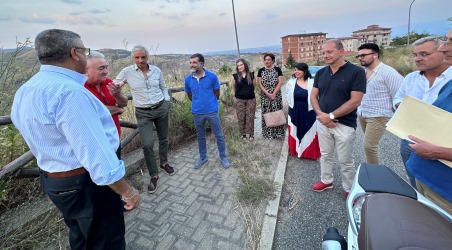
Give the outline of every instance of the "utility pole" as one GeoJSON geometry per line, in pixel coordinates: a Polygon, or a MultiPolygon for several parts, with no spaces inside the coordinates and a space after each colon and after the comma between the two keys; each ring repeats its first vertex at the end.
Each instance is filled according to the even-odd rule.
{"type": "Polygon", "coordinates": [[[233,12],[234,24],[235,30],[236,40],[237,48],[238,58],[240,58],[240,54],[239,43],[237,30],[236,19],[235,14],[234,1],[232,0],[232,6],[233,12]]]}
{"type": "Polygon", "coordinates": [[[408,27],[407,42],[407,46],[411,45],[410,44],[410,16],[412,4],[416,1],[414,0],[413,0],[410,5],[409,10],[408,23],[408,27]]]}

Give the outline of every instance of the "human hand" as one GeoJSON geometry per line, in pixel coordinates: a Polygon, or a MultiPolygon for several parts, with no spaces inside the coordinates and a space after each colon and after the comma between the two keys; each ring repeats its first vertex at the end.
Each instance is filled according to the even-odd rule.
{"type": "Polygon", "coordinates": [[[320,112],[317,116],[316,118],[321,124],[325,126],[330,123],[334,121],[330,118],[329,114],[322,112],[320,112]]]}
{"type": "Polygon", "coordinates": [[[126,198],[122,197],[122,199],[125,203],[123,208],[129,211],[134,209],[135,208],[140,204],[141,200],[141,196],[139,192],[139,191],[132,187],[132,191],[129,198],[126,198]]]}
{"type": "Polygon", "coordinates": [[[121,82],[115,83],[111,83],[107,85],[107,87],[110,92],[113,96],[117,95],[121,93],[122,85],[123,87],[125,83],[122,80],[121,82]]]}
{"type": "Polygon", "coordinates": [[[409,145],[414,151],[417,154],[423,158],[430,160],[437,160],[436,156],[435,156],[434,152],[436,152],[436,146],[423,140],[412,135],[409,135],[408,138],[412,140],[416,144],[409,144],[409,145]]]}
{"type": "Polygon", "coordinates": [[[330,120],[332,121],[326,124],[323,125],[328,128],[333,128],[337,126],[338,122],[337,120],[330,120]]]}

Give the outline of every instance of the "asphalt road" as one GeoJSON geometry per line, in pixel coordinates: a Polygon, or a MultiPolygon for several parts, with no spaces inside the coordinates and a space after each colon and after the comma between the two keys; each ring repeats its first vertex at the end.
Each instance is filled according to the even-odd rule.
{"type": "MultiPolygon", "coordinates": [[[[348,221],[345,208],[345,198],[340,179],[339,166],[336,159],[334,173],[335,179],[333,188],[320,193],[312,191],[311,186],[320,179],[320,165],[319,161],[300,159],[290,156],[287,163],[285,180],[278,218],[273,248],[275,250],[298,249],[308,250],[321,249],[322,238],[327,228],[333,226],[338,228],[339,232],[346,237],[347,233],[347,225],[348,221]]],[[[388,132],[386,132],[380,143],[380,163],[389,167],[395,171],[398,175],[407,180],[406,174],[399,153],[399,148],[400,140],[395,136],[388,132]]],[[[365,157],[363,149],[363,135],[361,129],[358,128],[355,143],[355,162],[356,166],[365,161],[365,157]]]]}

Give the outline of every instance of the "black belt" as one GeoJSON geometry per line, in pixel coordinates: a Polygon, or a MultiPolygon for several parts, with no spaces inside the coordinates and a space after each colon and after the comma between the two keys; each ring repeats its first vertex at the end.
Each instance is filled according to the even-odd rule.
{"type": "Polygon", "coordinates": [[[161,101],[156,104],[149,107],[136,107],[136,109],[143,110],[153,110],[159,108],[164,102],[164,100],[161,101]]]}

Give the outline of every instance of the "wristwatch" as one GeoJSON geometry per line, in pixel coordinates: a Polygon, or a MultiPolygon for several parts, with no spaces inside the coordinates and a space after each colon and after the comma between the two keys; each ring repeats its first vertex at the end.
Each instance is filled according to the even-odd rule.
{"type": "Polygon", "coordinates": [[[335,119],[335,117],[333,113],[331,113],[333,112],[329,113],[329,116],[331,120],[335,119]]]}

